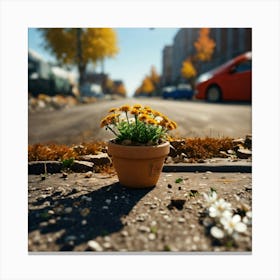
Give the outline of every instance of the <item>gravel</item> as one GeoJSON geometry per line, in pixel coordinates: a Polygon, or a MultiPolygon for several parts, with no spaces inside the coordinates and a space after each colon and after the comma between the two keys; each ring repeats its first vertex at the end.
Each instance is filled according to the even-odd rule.
{"type": "Polygon", "coordinates": [[[213,172],[193,173],[167,173],[163,172],[156,187],[148,189],[128,189],[119,185],[117,176],[94,173],[89,177],[85,178],[84,173],[69,173],[67,177],[67,185],[60,174],[48,174],[43,181],[40,175],[28,175],[28,203],[29,207],[28,222],[28,246],[29,252],[87,251],[96,252],[171,252],[252,252],[252,229],[249,224],[246,232],[233,243],[224,244],[211,237],[210,230],[211,222],[208,218],[205,211],[206,204],[202,192],[209,192],[211,187],[216,189],[218,196],[231,203],[235,213],[242,213],[242,209],[251,210],[252,200],[252,179],[251,173],[217,173],[213,172]]]}

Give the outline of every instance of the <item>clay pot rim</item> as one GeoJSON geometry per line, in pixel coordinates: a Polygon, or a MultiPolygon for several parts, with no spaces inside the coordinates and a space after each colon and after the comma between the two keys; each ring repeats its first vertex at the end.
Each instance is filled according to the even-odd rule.
{"type": "Polygon", "coordinates": [[[111,142],[114,140],[110,140],[109,142],[108,140],[108,153],[115,156],[125,158],[136,158],[141,159],[150,158],[154,158],[168,155],[170,150],[170,144],[168,141],[158,145],[148,146],[131,146],[118,144],[111,142]]]}
{"type": "Polygon", "coordinates": [[[115,139],[112,139],[108,141],[108,145],[110,143],[112,145],[125,147],[136,148],[134,147],[145,148],[143,147],[151,148],[160,147],[170,144],[170,142],[168,141],[166,141],[160,144],[156,145],[143,145],[145,144],[141,145],[126,145],[115,143],[115,139]]]}

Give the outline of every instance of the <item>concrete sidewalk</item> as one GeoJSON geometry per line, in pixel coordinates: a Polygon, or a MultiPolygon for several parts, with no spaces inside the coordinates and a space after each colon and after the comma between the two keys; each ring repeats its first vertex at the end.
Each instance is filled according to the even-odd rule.
{"type": "Polygon", "coordinates": [[[215,189],[219,197],[224,199],[231,204],[235,213],[242,213],[251,209],[252,201],[252,176],[249,170],[251,166],[249,162],[215,163],[165,165],[156,187],[145,189],[128,189],[119,185],[117,176],[113,174],[87,173],[70,173],[63,176],[61,173],[48,174],[43,181],[40,175],[28,175],[28,202],[29,212],[28,223],[29,231],[28,238],[29,252],[54,252],[63,251],[95,253],[130,252],[179,252],[183,253],[196,252],[240,252],[252,252],[252,233],[251,226],[234,244],[225,244],[215,241],[209,234],[206,213],[206,204],[202,194],[215,189]],[[224,168],[228,168],[226,172],[219,172],[224,168]],[[230,168],[237,172],[228,172],[230,168]],[[178,170],[184,168],[184,173],[178,170]]]}

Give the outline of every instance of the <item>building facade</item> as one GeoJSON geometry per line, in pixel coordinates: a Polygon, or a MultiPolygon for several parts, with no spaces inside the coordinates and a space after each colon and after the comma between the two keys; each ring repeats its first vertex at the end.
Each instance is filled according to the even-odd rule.
{"type": "MultiPolygon", "coordinates": [[[[216,45],[214,51],[211,61],[200,63],[198,71],[198,75],[222,64],[240,54],[252,50],[252,28],[210,28],[210,38],[214,40],[216,45]]],[[[163,85],[172,84],[175,85],[185,80],[181,76],[182,63],[189,57],[195,54],[196,52],[194,45],[198,38],[200,28],[181,28],[177,33],[174,38],[172,46],[166,46],[163,51],[163,56],[162,81],[163,85]],[[167,79],[170,75],[168,71],[169,67],[171,70],[171,82],[167,79]],[[172,58],[170,63],[170,52],[172,58]],[[168,51],[171,47],[172,51],[168,51]]]]}
{"type": "Polygon", "coordinates": [[[163,50],[162,59],[162,72],[161,81],[161,85],[167,86],[172,84],[172,55],[173,47],[171,46],[165,46],[163,50]]]}

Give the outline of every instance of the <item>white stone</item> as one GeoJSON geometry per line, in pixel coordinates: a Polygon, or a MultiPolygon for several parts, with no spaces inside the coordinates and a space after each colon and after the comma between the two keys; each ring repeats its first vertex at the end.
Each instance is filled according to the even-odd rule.
{"type": "Polygon", "coordinates": [[[64,212],[68,214],[72,212],[72,207],[68,207],[64,209],[64,212]]]}
{"type": "Polygon", "coordinates": [[[94,251],[100,252],[104,250],[103,249],[99,243],[93,240],[92,240],[87,243],[87,244],[90,249],[94,251]]]}
{"type": "Polygon", "coordinates": [[[156,235],[154,233],[150,233],[148,236],[148,239],[151,240],[151,241],[156,239],[156,235]]]}

